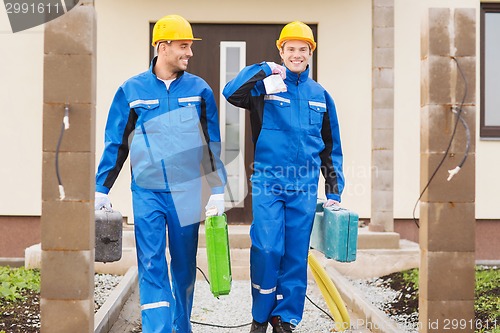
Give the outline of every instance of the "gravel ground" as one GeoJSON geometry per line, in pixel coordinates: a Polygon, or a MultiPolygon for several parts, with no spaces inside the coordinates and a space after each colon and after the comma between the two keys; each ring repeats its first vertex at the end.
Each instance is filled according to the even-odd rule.
{"type": "Polygon", "coordinates": [[[388,288],[383,285],[383,280],[379,278],[374,278],[370,279],[348,279],[354,286],[360,290],[364,297],[379,309],[384,312],[397,323],[401,333],[418,333],[418,328],[416,322],[418,322],[418,311],[410,315],[392,315],[387,313],[386,309],[388,304],[392,303],[401,297],[404,297],[404,293],[388,288]]]}
{"type": "MultiPolygon", "coordinates": [[[[196,282],[192,320],[193,333],[244,333],[249,332],[252,319],[251,314],[251,296],[250,281],[233,280],[230,294],[217,299],[211,294],[209,286],[205,281],[201,280],[196,282]],[[235,328],[219,327],[214,327],[198,324],[193,322],[213,324],[221,326],[240,326],[235,328]]],[[[334,332],[334,322],[327,316],[315,307],[310,301],[306,300],[302,322],[297,326],[296,333],[325,333],[334,332]]],[[[120,317],[109,333],[141,333],[138,293],[136,288],[121,313],[120,317]]],[[[314,281],[310,277],[307,294],[317,305],[329,312],[322,296],[314,281]]],[[[371,333],[362,325],[358,324],[356,328],[345,332],[354,333],[371,333]]],[[[354,314],[350,313],[351,323],[359,321],[354,314]]],[[[272,329],[269,325],[267,333],[271,333],[272,329]]]]}
{"type": "Polygon", "coordinates": [[[105,303],[110,294],[119,283],[123,277],[123,276],[112,275],[108,274],[96,274],[94,278],[95,285],[94,294],[94,298],[95,312],[97,312],[101,306],[105,303]]]}
{"type": "MultiPolygon", "coordinates": [[[[195,322],[212,323],[227,326],[235,326],[243,324],[249,324],[239,328],[224,328],[204,326],[193,323],[193,332],[214,333],[228,333],[245,332],[249,331],[251,320],[252,322],[251,309],[251,292],[250,281],[233,281],[231,293],[226,296],[222,296],[217,299],[211,293],[208,284],[204,281],[198,281],[196,286],[195,293],[194,307],[191,320],[195,322]]],[[[334,325],[332,320],[306,300],[302,322],[298,326],[295,332],[299,333],[310,332],[329,332],[333,329],[334,325]]],[[[308,289],[308,296],[319,306],[327,311],[329,311],[321,295],[315,286],[310,283],[308,289]]],[[[273,330],[269,326],[268,333],[273,330]]]]}

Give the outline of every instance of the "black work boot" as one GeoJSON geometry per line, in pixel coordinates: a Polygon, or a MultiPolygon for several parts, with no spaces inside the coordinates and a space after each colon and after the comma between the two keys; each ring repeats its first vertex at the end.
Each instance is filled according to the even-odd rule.
{"type": "Polygon", "coordinates": [[[268,324],[267,322],[263,323],[260,323],[254,320],[253,319],[250,331],[250,333],[266,333],[267,328],[268,324]]]}
{"type": "Polygon", "coordinates": [[[286,322],[283,322],[280,316],[275,316],[271,318],[271,324],[273,327],[273,333],[292,333],[295,328],[296,327],[291,324],[286,322]]]}

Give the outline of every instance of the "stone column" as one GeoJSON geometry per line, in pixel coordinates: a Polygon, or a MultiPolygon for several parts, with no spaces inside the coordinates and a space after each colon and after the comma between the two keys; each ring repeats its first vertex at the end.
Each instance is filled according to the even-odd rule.
{"type": "Polygon", "coordinates": [[[394,0],[372,0],[373,30],[372,49],[372,161],[371,217],[368,230],[377,232],[394,230],[393,211],[393,185],[394,121],[394,0]]]}
{"type": "Polygon", "coordinates": [[[47,23],[45,27],[44,56],[42,199],[42,214],[41,221],[42,243],[41,287],[41,333],[61,333],[66,332],[89,333],[94,331],[94,209],[95,139],[96,20],[93,2],[83,1],[83,5],[77,6],[67,13],[56,19],[47,23]],[[60,133],[66,104],[69,106],[69,128],[64,133],[58,157],[60,175],[65,191],[65,198],[60,198],[55,168],[56,148],[60,133]]]}
{"type": "Polygon", "coordinates": [[[455,57],[467,80],[467,93],[462,114],[470,129],[470,151],[467,159],[460,172],[447,182],[448,170],[454,169],[461,161],[464,155],[466,144],[466,135],[462,124],[458,124],[455,137],[443,164],[420,201],[420,242],[421,254],[420,277],[420,321],[422,325],[420,332],[474,332],[475,241],[475,165],[476,53],[476,23],[475,8],[466,9],[432,8],[425,15],[422,26],[421,57],[421,190],[425,187],[429,179],[443,157],[454,129],[458,117],[450,110],[459,107],[464,96],[466,85],[453,58],[455,57]],[[464,329],[451,329],[453,321],[460,324],[466,323],[464,329]],[[446,323],[450,329],[446,329],[446,323]]]}

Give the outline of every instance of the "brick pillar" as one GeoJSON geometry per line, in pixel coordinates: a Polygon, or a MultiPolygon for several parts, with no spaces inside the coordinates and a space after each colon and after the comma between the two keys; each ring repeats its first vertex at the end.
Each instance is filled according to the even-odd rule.
{"type": "Polygon", "coordinates": [[[452,57],[456,58],[467,79],[467,94],[462,114],[467,122],[471,132],[471,145],[468,158],[461,170],[451,181],[447,181],[448,170],[453,169],[459,164],[464,155],[466,143],[465,131],[459,122],[455,139],[444,162],[421,200],[420,209],[420,241],[421,255],[420,278],[420,320],[423,326],[420,332],[474,332],[475,238],[475,103],[476,54],[475,9],[430,8],[422,25],[421,58],[421,189],[423,189],[442,158],[454,129],[456,117],[451,111],[451,107],[460,105],[464,94],[465,84],[452,57]],[[445,326],[452,327],[453,320],[466,324],[464,329],[447,330],[445,326]]]}
{"type": "Polygon", "coordinates": [[[373,29],[372,60],[372,167],[371,216],[369,231],[394,231],[393,210],[393,188],[394,114],[394,0],[372,0],[373,29]]]}
{"type": "Polygon", "coordinates": [[[84,1],[84,5],[77,6],[67,13],[45,25],[44,60],[43,149],[42,184],[42,215],[41,220],[42,242],[41,293],[41,333],[82,332],[89,333],[94,331],[94,303],[93,299],[94,277],[94,211],[93,206],[95,182],[95,121],[96,35],[95,9],[92,2],[84,1]],[[59,153],[59,168],[66,195],[64,199],[60,201],[55,166],[55,152],[63,121],[65,103],[69,104],[69,129],[65,131],[59,153]]]}

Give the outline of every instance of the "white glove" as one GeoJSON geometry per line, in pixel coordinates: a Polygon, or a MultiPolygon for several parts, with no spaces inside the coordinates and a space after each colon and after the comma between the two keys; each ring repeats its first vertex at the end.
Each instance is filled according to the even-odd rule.
{"type": "Polygon", "coordinates": [[[205,208],[208,214],[208,216],[213,215],[215,215],[208,212],[211,210],[216,209],[216,214],[221,216],[224,212],[224,195],[223,193],[221,194],[213,194],[211,195],[205,208]]]}
{"type": "Polygon", "coordinates": [[[286,68],[273,62],[266,62],[266,63],[270,68],[272,72],[272,74],[279,74],[283,80],[286,78],[286,68]]]}
{"type": "Polygon", "coordinates": [[[327,207],[335,205],[338,206],[340,206],[340,203],[337,201],[332,199],[328,199],[323,205],[323,207],[327,207]]]}
{"type": "Polygon", "coordinates": [[[112,206],[108,195],[100,192],[95,192],[95,210],[105,209],[111,211],[112,211],[112,206]]]}

